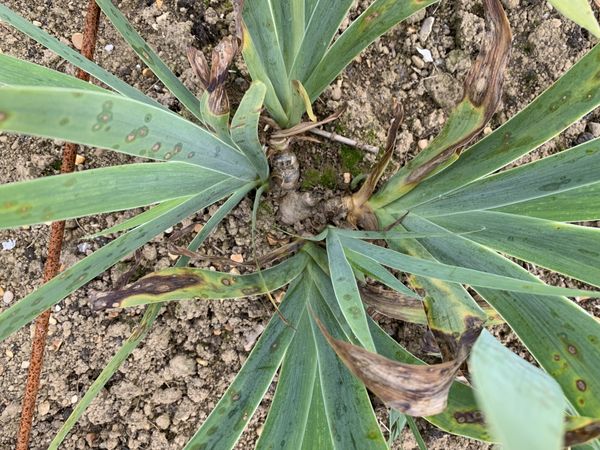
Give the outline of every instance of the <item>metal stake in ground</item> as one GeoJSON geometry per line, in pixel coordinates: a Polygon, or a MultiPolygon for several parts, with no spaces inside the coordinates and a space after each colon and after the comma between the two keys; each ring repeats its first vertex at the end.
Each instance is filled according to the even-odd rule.
{"type": "MultiPolygon", "coordinates": [[[[33,340],[27,382],[23,399],[20,425],[17,440],[16,450],[27,450],[28,448],[39,385],[48,330],[48,325],[51,311],[47,310],[38,317],[35,323],[35,334],[33,340]]],[[[65,221],[52,222],[48,247],[48,254],[44,269],[43,281],[47,282],[58,274],[60,265],[60,256],[63,242],[65,221]]],[[[95,1],[90,0],[86,15],[83,42],[81,53],[88,59],[93,60],[100,14],[100,10],[95,1]]],[[[61,173],[68,173],[74,170],[77,151],[77,145],[70,143],[64,145],[61,173]]],[[[89,81],[90,75],[79,69],[76,77],[85,81],[89,81]]]]}

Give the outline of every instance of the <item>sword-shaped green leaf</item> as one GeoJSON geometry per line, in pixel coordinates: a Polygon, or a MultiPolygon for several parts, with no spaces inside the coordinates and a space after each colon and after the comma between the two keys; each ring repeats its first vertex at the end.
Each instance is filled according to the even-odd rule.
{"type": "Polygon", "coordinates": [[[590,186],[598,182],[598,174],[600,170],[600,138],[546,158],[506,171],[477,180],[455,191],[434,199],[415,208],[413,212],[423,217],[430,217],[481,210],[510,207],[521,209],[520,203],[547,197],[555,197],[570,191],[590,186]]]}
{"type": "Polygon", "coordinates": [[[0,342],[65,297],[113,265],[122,258],[135,250],[171,226],[197,211],[212,204],[230,193],[239,186],[232,185],[232,180],[226,180],[211,186],[193,197],[187,202],[165,214],[121,236],[80,261],[0,314],[0,342]]]}
{"type": "Polygon", "coordinates": [[[313,395],[313,389],[317,375],[317,358],[315,345],[310,324],[309,314],[306,310],[301,318],[295,335],[286,353],[279,376],[274,398],[262,432],[256,446],[257,449],[271,449],[275,447],[282,449],[297,449],[306,434],[313,431],[306,428],[310,412],[313,395]]]}
{"type": "Polygon", "coordinates": [[[478,404],[482,407],[493,434],[506,449],[558,450],[563,447],[563,438],[565,429],[564,414],[566,403],[558,383],[540,369],[533,366],[505,348],[489,332],[484,331],[474,346],[469,362],[470,371],[472,375],[478,404]]]}
{"type": "Polygon", "coordinates": [[[0,54],[0,86],[48,86],[86,90],[96,91],[110,93],[102,88],[93,84],[48,68],[3,54],[0,54]]]}
{"type": "Polygon", "coordinates": [[[301,45],[305,29],[305,0],[288,0],[284,1],[276,0],[270,0],[270,4],[272,9],[275,20],[274,21],[277,26],[277,34],[279,43],[288,72],[290,71],[294,60],[301,45]]]}
{"type": "Polygon", "coordinates": [[[208,169],[248,181],[256,178],[255,170],[245,157],[207,131],[176,115],[137,101],[115,95],[71,89],[28,87],[0,87],[0,129],[31,135],[61,139],[80,144],[94,146],[152,159],[181,161],[195,164],[208,169]]]}
{"type": "Polygon", "coordinates": [[[33,39],[69,62],[73,64],[127,97],[162,108],[165,108],[157,102],[100,67],[60,41],[34,25],[2,4],[0,4],[0,21],[4,21],[33,39]]]}
{"type": "MultiPolygon", "coordinates": [[[[386,444],[376,420],[367,392],[363,384],[351,374],[326,340],[312,316],[311,324],[317,349],[318,363],[318,372],[321,384],[326,414],[332,436],[332,441],[335,449],[342,450],[351,448],[372,449],[387,449],[386,444]]],[[[318,318],[336,339],[345,339],[345,334],[313,283],[309,288],[310,302],[313,314],[318,318]]]]}
{"type": "Polygon", "coordinates": [[[305,433],[302,440],[301,450],[312,450],[316,449],[323,450],[335,450],[332,440],[332,436],[327,419],[327,413],[325,409],[321,384],[319,377],[317,376],[314,382],[313,393],[306,425],[305,429],[305,433]]]}
{"type": "Polygon", "coordinates": [[[140,207],[159,202],[195,194],[205,189],[207,185],[215,184],[228,179],[222,175],[194,165],[176,162],[169,163],[133,164],[89,170],[82,172],[45,177],[32,180],[0,185],[0,229],[73,218],[140,207]]]}
{"type": "Polygon", "coordinates": [[[244,36],[242,52],[249,72],[253,80],[260,80],[266,85],[267,89],[265,97],[265,105],[271,116],[280,126],[286,126],[288,123],[288,115],[284,105],[283,100],[279,98],[273,83],[269,77],[269,73],[264,66],[259,53],[251,35],[247,28],[244,25],[243,30],[244,36]]]}
{"type": "Polygon", "coordinates": [[[305,30],[303,38],[291,68],[290,73],[290,80],[299,80],[303,85],[324,56],[330,44],[347,14],[353,2],[352,0],[317,0],[313,8],[305,30]]]}
{"type": "Polygon", "coordinates": [[[186,445],[185,450],[197,450],[211,448],[226,450],[233,447],[261,401],[283,359],[287,349],[295,334],[301,318],[305,311],[308,294],[306,287],[306,274],[294,281],[288,290],[279,311],[288,323],[284,323],[277,313],[273,316],[242,368],[217,405],[201,427],[186,445]]]}
{"type": "MultiPolygon", "coordinates": [[[[537,282],[521,280],[508,276],[498,275],[468,268],[440,263],[399,253],[395,251],[357,240],[348,240],[342,239],[343,246],[362,254],[367,255],[382,264],[404,272],[451,282],[506,291],[550,296],[555,295],[587,296],[592,295],[600,295],[600,292],[556,287],[543,284],[537,282]]],[[[447,240],[451,243],[456,240],[447,240]]]]}
{"type": "Polygon", "coordinates": [[[266,88],[265,84],[259,81],[255,81],[244,95],[231,123],[231,138],[253,164],[262,180],[265,180],[269,174],[269,168],[267,159],[258,135],[258,130],[261,111],[266,92],[266,88]]]}
{"type": "Polygon", "coordinates": [[[542,219],[572,222],[598,220],[600,219],[600,182],[599,182],[549,196],[530,200],[520,203],[499,208],[499,212],[537,217],[542,219]]]}
{"type": "MultiPolygon", "coordinates": [[[[290,110],[292,99],[292,88],[283,57],[282,46],[278,34],[278,27],[275,14],[271,4],[271,0],[246,0],[244,4],[242,17],[245,25],[244,34],[243,50],[244,58],[250,60],[249,69],[253,79],[265,82],[264,78],[260,76],[260,70],[267,76],[276,94],[277,102],[286,112],[290,110]]],[[[271,110],[273,99],[267,95],[267,107],[271,110]]],[[[288,125],[284,123],[279,125],[288,125]]]]}
{"type": "Polygon", "coordinates": [[[484,226],[484,231],[467,236],[469,239],[501,252],[600,287],[600,229],[596,228],[579,226],[509,214],[486,211],[475,212],[432,218],[433,222],[449,230],[461,232],[472,223],[484,226]]]}
{"type": "Polygon", "coordinates": [[[163,83],[168,90],[195,116],[202,121],[202,116],[199,107],[199,102],[195,95],[189,91],[161,59],[156,53],[136,31],[126,18],[112,2],[111,0],[96,0],[96,2],[114,26],[129,45],[142,60],[163,83]]]}
{"type": "Polygon", "coordinates": [[[336,298],[347,322],[355,335],[359,340],[362,346],[368,350],[374,351],[374,345],[368,327],[367,318],[355,277],[351,266],[346,258],[342,244],[338,235],[331,228],[327,237],[327,252],[332,283],[336,298]]]}

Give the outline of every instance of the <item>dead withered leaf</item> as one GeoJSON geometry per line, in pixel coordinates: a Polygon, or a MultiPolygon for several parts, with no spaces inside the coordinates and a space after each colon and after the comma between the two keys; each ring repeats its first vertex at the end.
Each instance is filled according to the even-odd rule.
{"type": "Polygon", "coordinates": [[[429,416],[443,412],[447,404],[448,392],[461,365],[466,359],[474,342],[480,333],[481,328],[471,330],[462,337],[460,350],[455,360],[435,365],[416,365],[400,363],[341,340],[337,340],[330,335],[318,318],[312,316],[326,339],[349,370],[364,383],[367,388],[389,406],[411,416],[429,416]]]}
{"type": "Polygon", "coordinates": [[[191,66],[194,72],[198,78],[201,86],[202,90],[206,90],[209,84],[210,80],[210,69],[207,61],[205,56],[203,52],[193,47],[188,47],[187,52],[187,56],[191,66]]]}
{"type": "Polygon", "coordinates": [[[385,316],[407,322],[425,325],[427,322],[422,300],[404,295],[395,291],[385,290],[374,286],[367,285],[359,287],[362,299],[364,303],[385,316]]]}
{"type": "Polygon", "coordinates": [[[211,112],[217,115],[227,114],[229,111],[229,101],[225,89],[225,84],[228,74],[228,69],[239,49],[239,42],[237,38],[232,36],[228,36],[219,42],[212,52],[210,68],[206,58],[202,51],[191,47],[187,48],[187,55],[191,66],[199,80],[202,91],[208,92],[208,105],[211,112]]]}

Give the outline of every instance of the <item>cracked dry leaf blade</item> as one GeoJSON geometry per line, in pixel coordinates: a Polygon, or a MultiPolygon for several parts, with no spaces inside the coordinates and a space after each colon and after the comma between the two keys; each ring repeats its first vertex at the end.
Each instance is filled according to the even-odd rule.
{"type": "Polygon", "coordinates": [[[441,413],[446,407],[447,403],[448,393],[459,367],[466,358],[465,352],[461,352],[462,356],[456,360],[430,366],[406,364],[397,362],[341,340],[334,339],[319,320],[313,317],[323,334],[338,356],[352,373],[363,382],[368,389],[382,400],[386,405],[394,408],[403,413],[413,416],[428,416],[441,413]]]}

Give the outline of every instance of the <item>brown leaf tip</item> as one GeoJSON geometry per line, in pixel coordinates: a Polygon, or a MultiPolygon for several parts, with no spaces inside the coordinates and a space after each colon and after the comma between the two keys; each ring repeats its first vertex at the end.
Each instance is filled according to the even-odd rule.
{"type": "Polygon", "coordinates": [[[146,295],[153,296],[159,296],[173,291],[190,287],[202,283],[199,278],[191,275],[181,274],[175,274],[173,275],[152,275],[141,279],[125,289],[98,296],[92,300],[92,305],[95,310],[99,310],[107,308],[119,308],[127,298],[134,296],[146,295]]]}

